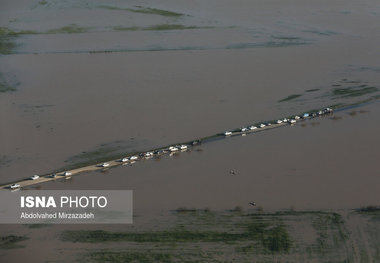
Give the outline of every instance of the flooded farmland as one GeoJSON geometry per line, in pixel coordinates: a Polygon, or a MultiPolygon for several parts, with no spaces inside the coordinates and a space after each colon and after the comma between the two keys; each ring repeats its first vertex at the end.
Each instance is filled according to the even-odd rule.
{"type": "Polygon", "coordinates": [[[65,181],[59,180],[33,186],[29,189],[126,189],[134,191],[134,224],[122,230],[148,233],[154,229],[170,232],[171,239],[140,243],[140,238],[115,240],[111,234],[119,229],[111,226],[45,226],[33,228],[26,226],[1,226],[0,259],[8,262],[20,260],[34,250],[41,250],[39,243],[52,250],[44,256],[35,254],[34,261],[146,262],[221,261],[249,262],[253,255],[272,255],[257,258],[258,262],[325,262],[333,258],[337,262],[377,262],[380,258],[377,239],[366,228],[378,229],[378,210],[362,213],[352,209],[379,205],[379,189],[380,124],[378,120],[380,91],[380,6],[378,1],[264,1],[159,1],[37,1],[0,1],[0,185],[38,174],[44,174],[84,163],[89,164],[118,155],[150,150],[159,147],[200,138],[258,122],[272,120],[330,106],[337,110],[333,114],[278,129],[224,139],[198,146],[186,152],[97,172],[84,173],[65,181]],[[182,226],[188,233],[197,230],[191,227],[192,221],[204,226],[220,223],[230,230],[210,229],[212,241],[203,235],[180,238],[184,233],[168,226],[182,226]],[[94,242],[87,240],[88,231],[109,230],[94,242]],[[236,258],[220,254],[227,247],[236,258]],[[179,249],[186,249],[186,258],[178,258],[179,249]],[[251,225],[263,235],[259,237],[251,233],[251,225]],[[274,245],[270,241],[275,237],[285,242],[274,245]],[[304,239],[311,243],[294,250],[304,239]],[[323,222],[330,222],[331,229],[322,229],[323,222]],[[187,216],[191,219],[178,218],[178,210],[187,216]],[[291,213],[276,217],[276,210],[291,213]],[[143,249],[152,249],[152,255],[143,254],[143,249]],[[305,211],[315,211],[317,214],[301,214],[305,211]],[[237,242],[235,248],[224,242],[237,242]],[[224,232],[231,235],[223,241],[224,232]],[[335,248],[338,254],[327,253],[335,248]],[[269,232],[272,226],[279,232],[269,232]],[[254,217],[252,224],[246,217],[254,217]]]}

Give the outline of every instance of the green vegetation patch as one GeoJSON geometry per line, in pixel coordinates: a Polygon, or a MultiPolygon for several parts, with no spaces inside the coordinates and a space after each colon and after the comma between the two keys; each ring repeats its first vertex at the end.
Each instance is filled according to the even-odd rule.
{"type": "Polygon", "coordinates": [[[29,228],[30,229],[38,229],[53,226],[50,224],[26,224],[25,226],[29,228]]]}
{"type": "Polygon", "coordinates": [[[376,262],[380,255],[378,247],[379,227],[378,229],[379,216],[375,215],[370,211],[378,212],[377,207],[365,207],[363,213],[354,212],[344,218],[338,213],[323,211],[282,211],[274,213],[260,213],[256,211],[236,213],[229,210],[219,212],[194,209],[180,209],[168,215],[163,215],[162,219],[154,218],[150,223],[118,231],[89,230],[65,231],[61,233],[61,240],[67,242],[102,243],[101,251],[97,246],[87,246],[80,255],[80,261],[101,262],[271,262],[275,259],[279,262],[292,262],[300,257],[305,262],[367,262],[369,258],[374,258],[376,262]],[[360,244],[365,244],[364,239],[374,250],[360,244]],[[366,223],[358,225],[358,219],[366,223]],[[346,225],[346,220],[352,222],[346,225]],[[360,235],[355,234],[359,229],[360,235]]]}
{"type": "Polygon", "coordinates": [[[5,27],[0,27],[0,37],[10,37],[23,35],[34,34],[38,34],[39,32],[32,30],[21,30],[15,31],[5,27]]]}
{"type": "Polygon", "coordinates": [[[298,37],[288,36],[272,36],[273,39],[281,40],[290,41],[297,41],[302,39],[298,37]]]}
{"type": "Polygon", "coordinates": [[[105,5],[98,6],[98,8],[101,8],[111,10],[121,10],[128,11],[136,13],[149,14],[165,16],[170,17],[180,17],[184,15],[184,14],[179,13],[166,10],[159,9],[153,8],[144,7],[140,6],[135,6],[137,7],[136,9],[132,8],[123,8],[112,6],[105,5]]]}
{"type": "Polygon", "coordinates": [[[92,262],[127,262],[125,263],[132,262],[147,262],[168,263],[173,262],[173,256],[167,253],[155,253],[133,252],[116,252],[105,251],[101,252],[96,252],[90,253],[83,258],[86,262],[90,260],[92,262]]]}
{"type": "Polygon", "coordinates": [[[317,233],[318,237],[315,244],[311,249],[319,253],[325,253],[332,249],[337,249],[343,247],[349,236],[349,235],[345,227],[344,222],[342,216],[336,213],[330,213],[328,214],[318,214],[318,216],[314,217],[312,222],[313,226],[317,233]]]}
{"type": "Polygon", "coordinates": [[[302,96],[301,94],[292,94],[294,95],[289,95],[289,96],[283,99],[279,100],[279,102],[282,102],[292,100],[302,96]]]}
{"type": "Polygon", "coordinates": [[[179,24],[161,24],[159,25],[155,25],[148,27],[144,28],[144,30],[178,30],[191,29],[195,29],[200,27],[194,26],[186,26],[179,24]]]}
{"type": "Polygon", "coordinates": [[[146,14],[152,14],[164,16],[173,17],[179,17],[184,15],[185,14],[169,11],[160,9],[143,7],[141,6],[135,6],[139,9],[130,9],[129,11],[146,14]]]}
{"type": "Polygon", "coordinates": [[[64,170],[77,168],[93,164],[107,161],[115,159],[122,157],[122,155],[118,149],[113,147],[107,147],[105,148],[99,148],[99,149],[87,152],[84,152],[78,155],[71,157],[64,162],[69,164],[68,165],[58,170],[60,170],[64,169],[64,170]]]}
{"type": "Polygon", "coordinates": [[[29,239],[28,237],[24,236],[9,235],[7,236],[0,236],[0,249],[7,249],[18,248],[23,247],[19,244],[18,243],[20,242],[29,239]]]}
{"type": "MultiPolygon", "coordinates": [[[[15,31],[11,30],[8,28],[4,27],[0,27],[0,54],[6,55],[9,54],[13,53],[14,49],[16,48],[15,39],[17,37],[21,35],[33,34],[37,34],[38,32],[30,30],[25,30],[15,31]]],[[[0,87],[0,92],[3,92],[1,91],[2,87],[0,87]]]]}
{"type": "Polygon", "coordinates": [[[266,251],[273,253],[274,252],[289,252],[291,247],[292,243],[290,236],[284,225],[280,224],[274,224],[273,221],[267,221],[264,217],[258,216],[260,217],[254,217],[253,222],[249,223],[247,228],[248,232],[249,239],[253,240],[257,240],[261,242],[266,251]]]}
{"type": "Polygon", "coordinates": [[[88,28],[77,26],[76,24],[72,24],[67,26],[66,26],[56,29],[52,29],[47,31],[47,34],[66,33],[68,34],[75,33],[83,33],[88,32],[88,28]]]}
{"type": "Polygon", "coordinates": [[[356,210],[357,212],[365,214],[374,214],[372,213],[378,214],[376,213],[380,214],[380,206],[371,205],[369,206],[363,207],[359,209],[356,210]]]}
{"type": "MultiPolygon", "coordinates": [[[[0,93],[11,92],[16,91],[16,87],[15,86],[10,84],[5,78],[1,72],[0,75],[0,93]]],[[[0,42],[0,47],[1,45],[1,40],[0,42]]]]}
{"type": "MultiPolygon", "coordinates": [[[[279,220],[268,220],[268,218],[257,216],[250,218],[245,217],[235,213],[231,215],[240,222],[239,228],[234,231],[228,232],[223,229],[218,230],[214,229],[201,229],[197,228],[192,230],[184,228],[184,225],[164,231],[128,232],[111,232],[100,230],[90,231],[92,230],[66,231],[62,232],[60,239],[64,241],[90,243],[117,242],[126,242],[145,243],[162,244],[185,243],[189,244],[194,243],[218,243],[253,242],[259,244],[259,249],[271,253],[286,253],[290,250],[292,243],[290,236],[284,225],[279,220]]],[[[216,217],[201,217],[197,214],[187,215],[191,217],[196,221],[201,221],[212,225],[211,219],[216,220],[216,217]]]]}
{"type": "Polygon", "coordinates": [[[341,97],[356,97],[372,93],[377,92],[379,89],[375,87],[371,86],[368,86],[364,84],[363,85],[338,88],[334,88],[332,89],[332,93],[334,96],[341,97]]]}
{"type": "Polygon", "coordinates": [[[113,26],[113,30],[118,31],[134,31],[141,30],[141,28],[139,27],[129,27],[119,26],[115,26],[114,28],[113,26]]]}
{"type": "Polygon", "coordinates": [[[305,91],[307,92],[315,92],[321,90],[317,88],[313,88],[315,89],[309,89],[305,91]]]}
{"type": "Polygon", "coordinates": [[[275,39],[273,40],[264,42],[248,43],[241,43],[229,45],[225,48],[228,49],[235,49],[256,48],[269,48],[282,47],[295,46],[302,45],[306,45],[310,44],[310,42],[305,40],[293,40],[279,39],[275,39]]]}
{"type": "Polygon", "coordinates": [[[150,242],[188,242],[213,242],[236,241],[243,237],[241,234],[234,234],[221,232],[207,231],[209,232],[188,231],[180,229],[178,230],[155,232],[132,233],[116,232],[108,232],[100,230],[92,231],[67,231],[63,232],[61,237],[63,241],[91,243],[114,242],[119,242],[123,241],[143,243],[150,242]]]}
{"type": "Polygon", "coordinates": [[[305,30],[302,32],[310,33],[323,36],[328,36],[337,35],[338,33],[334,31],[327,30],[323,31],[319,30],[305,30]]]}
{"type": "Polygon", "coordinates": [[[12,39],[0,37],[0,54],[7,55],[12,53],[16,46],[16,45],[12,40],[12,39]]]}
{"type": "Polygon", "coordinates": [[[204,27],[190,26],[186,26],[179,24],[158,24],[160,25],[155,25],[147,27],[129,27],[117,26],[113,27],[114,30],[119,31],[134,31],[141,30],[152,31],[171,30],[180,30],[191,29],[206,28],[204,27]]]}
{"type": "Polygon", "coordinates": [[[66,166],[61,168],[56,171],[58,171],[77,168],[96,163],[99,163],[135,154],[137,152],[137,148],[146,143],[145,141],[130,140],[132,141],[116,141],[102,144],[92,150],[84,151],[65,160],[66,166]]]}

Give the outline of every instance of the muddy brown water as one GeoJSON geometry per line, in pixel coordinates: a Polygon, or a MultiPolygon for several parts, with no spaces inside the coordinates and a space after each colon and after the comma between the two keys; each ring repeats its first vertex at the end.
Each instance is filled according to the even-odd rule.
{"type": "MultiPolygon", "coordinates": [[[[379,6],[374,1],[367,1],[359,7],[352,1],[343,6],[337,3],[328,5],[300,3],[296,11],[272,0],[263,5],[255,2],[241,1],[241,6],[224,1],[210,9],[202,2],[188,3],[171,1],[158,5],[146,1],[146,5],[185,14],[177,18],[98,8],[102,1],[92,3],[51,1],[46,5],[10,1],[3,3],[1,25],[14,30],[34,30],[40,34],[18,36],[15,41],[17,45],[13,54],[0,57],[0,72],[16,86],[17,91],[0,94],[0,108],[2,124],[0,130],[1,155],[0,178],[2,183],[27,177],[33,174],[43,174],[71,164],[72,157],[95,150],[100,146],[117,146],[126,152],[147,150],[151,148],[210,135],[261,120],[267,120],[347,101],[346,99],[331,97],[331,89],[344,79],[379,88],[378,35],[374,25],[379,19],[379,6]],[[122,21],[124,26],[132,25],[140,27],[165,23],[209,28],[166,31],[114,31],[110,25],[118,26],[122,21]],[[67,34],[42,34],[48,30],[73,24],[90,32],[67,34]],[[89,14],[111,17],[101,23],[89,14]],[[299,98],[282,102],[278,101],[294,94],[300,94],[299,98]],[[116,49],[117,53],[87,53],[93,51],[116,49]],[[51,24],[45,22],[54,14],[58,18],[51,24]],[[277,48],[267,44],[276,40],[277,48]],[[158,51],[148,51],[158,47],[158,51]],[[137,48],[142,51],[131,52],[137,48]],[[254,13],[248,12],[251,7],[254,13]]],[[[202,174],[210,188],[229,184],[228,179],[214,180],[219,173],[210,172],[211,167],[219,167],[213,160],[222,159],[220,167],[229,162],[238,162],[239,169],[253,169],[251,161],[233,154],[240,146],[237,138],[206,147],[221,147],[210,155],[205,151],[197,155],[211,164],[191,177],[188,170],[172,172],[179,175],[169,183],[173,193],[180,191],[181,180],[202,174]],[[228,149],[233,141],[236,149],[228,149]]],[[[119,183],[119,177],[126,169],[111,170],[106,176],[116,176],[116,180],[99,179],[96,174],[75,179],[72,184],[56,184],[60,188],[70,187],[83,188],[101,186],[110,187],[119,183]]],[[[129,169],[134,173],[135,168],[153,181],[161,179],[148,169],[158,170],[154,173],[168,175],[165,169],[175,169],[177,161],[169,162],[167,168],[160,167],[168,162],[164,160],[158,164],[151,162],[129,169]]],[[[316,123],[300,131],[297,138],[314,138],[310,133],[319,129],[335,129],[330,133],[345,134],[356,127],[341,129],[316,123]]],[[[256,157],[270,170],[283,161],[269,158],[263,148],[256,157]]],[[[270,138],[274,141],[288,131],[297,134],[298,128],[275,131],[257,137],[270,138]]],[[[304,144],[293,138],[291,147],[285,149],[304,154],[298,148],[304,144]]],[[[190,167],[198,167],[192,154],[184,161],[190,167]]],[[[357,167],[363,167],[368,158],[356,159],[357,167]]],[[[117,8],[128,8],[130,4],[112,3],[117,8]]],[[[333,164],[321,167],[330,167],[330,178],[336,168],[333,164]]],[[[298,205],[295,198],[285,205],[298,205]]],[[[130,188],[144,186],[141,181],[135,186],[124,185],[130,188]]],[[[266,180],[280,173],[274,170],[266,180]]],[[[376,106],[366,116],[377,113],[376,106]]],[[[228,203],[224,199],[215,206],[228,203]]],[[[314,195],[315,204],[319,204],[319,199],[314,195]]],[[[356,102],[367,98],[355,97],[356,102]]],[[[300,167],[311,163],[299,162],[300,167]]],[[[290,176],[287,180],[291,182],[295,177],[290,176]]],[[[330,206],[335,202],[324,202],[330,206]]],[[[279,151],[273,146],[271,151],[279,151]]],[[[371,140],[377,142],[377,136],[371,140]]]]}
{"type": "MultiPolygon", "coordinates": [[[[14,54],[0,57],[0,71],[12,83],[18,83],[16,92],[0,93],[0,182],[4,183],[37,174],[42,174],[67,165],[65,161],[78,154],[96,149],[101,145],[122,145],[126,151],[138,151],[213,134],[261,120],[268,120],[349,100],[335,99],[328,95],[333,86],[344,78],[380,88],[379,42],[380,7],[378,1],[293,1],[165,1],[144,1],[143,5],[187,14],[181,18],[174,18],[100,9],[94,7],[105,3],[101,1],[91,1],[89,9],[84,1],[50,1],[51,5],[43,7],[29,1],[0,1],[0,26],[16,30],[35,30],[42,33],[75,23],[89,31],[82,34],[48,34],[24,35],[17,37],[14,54]],[[131,26],[146,27],[165,23],[208,28],[166,31],[113,31],[114,26],[131,26]],[[302,94],[298,99],[277,102],[293,94],[302,94]],[[110,53],[89,53],[93,51],[114,51],[110,53]],[[311,88],[319,91],[305,92],[311,88]]],[[[200,146],[201,151],[193,151],[155,161],[140,162],[133,166],[80,175],[67,182],[55,182],[39,185],[37,189],[134,189],[135,213],[142,218],[179,207],[225,210],[240,206],[245,210],[253,209],[247,203],[253,201],[267,210],[288,209],[348,209],[378,203],[380,140],[379,106],[377,102],[359,108],[336,113],[334,120],[328,117],[306,122],[306,126],[297,125],[242,137],[236,137],[200,146]]],[[[33,235],[26,248],[0,253],[0,257],[8,261],[20,259],[32,253],[36,262],[46,259],[56,260],[64,254],[67,259],[75,258],[77,244],[63,245],[57,242],[61,229],[81,229],[75,226],[59,226],[33,231],[21,226],[1,226],[3,235],[16,233],[33,235]],[[39,254],[41,247],[52,249],[39,254]]],[[[106,4],[124,7],[143,4],[138,1],[128,3],[113,1],[106,4]]]]}
{"type": "Polygon", "coordinates": [[[379,143],[377,136],[380,126],[375,120],[379,103],[362,107],[369,112],[351,116],[345,111],[334,114],[342,118],[324,117],[303,122],[306,126],[296,125],[249,135],[229,138],[200,146],[189,152],[184,152],[170,157],[166,156],[158,160],[146,160],[130,166],[119,167],[102,172],[88,173],[75,177],[68,183],[53,182],[39,185],[37,189],[132,189],[134,193],[134,209],[137,214],[146,212],[172,210],[180,207],[201,209],[206,208],[216,210],[232,208],[239,206],[250,210],[249,202],[254,202],[270,211],[290,208],[318,210],[323,209],[349,209],[377,203],[380,196],[377,190],[380,182],[377,166],[379,143]],[[231,174],[232,169],[236,174],[231,174]]]}
{"type": "Polygon", "coordinates": [[[134,145],[125,151],[140,150],[198,138],[257,121],[277,118],[335,102],[327,98],[304,101],[276,102],[292,94],[304,94],[310,88],[328,88],[336,81],[346,77],[368,81],[372,84],[377,84],[377,73],[370,71],[354,71],[346,64],[367,65],[375,64],[376,59],[370,55],[367,61],[349,57],[337,45],[332,53],[325,54],[320,47],[289,47],[285,49],[265,49],[202,51],[149,52],[105,54],[10,55],[2,59],[1,68],[18,73],[19,84],[17,92],[1,94],[1,118],[6,124],[1,127],[2,154],[8,156],[12,161],[8,167],[1,166],[1,181],[5,182],[51,171],[65,165],[64,161],[84,151],[91,151],[99,145],[119,140],[129,142],[133,137],[134,145]],[[315,60],[314,54],[319,51],[321,56],[340,56],[327,64],[315,60]],[[293,61],[294,56],[301,58],[297,62],[293,61]],[[304,62],[310,66],[305,71],[304,62]],[[165,61],[165,68],[161,65],[165,61]]]}

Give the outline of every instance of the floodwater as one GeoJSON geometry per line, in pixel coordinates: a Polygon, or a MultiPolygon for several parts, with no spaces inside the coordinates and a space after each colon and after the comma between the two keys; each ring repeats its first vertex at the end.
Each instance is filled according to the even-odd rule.
{"type": "Polygon", "coordinates": [[[134,191],[135,214],[142,215],[184,207],[189,208],[231,209],[237,206],[250,210],[248,203],[254,201],[265,210],[289,209],[347,209],[378,203],[380,141],[379,102],[373,99],[380,87],[380,5],[378,1],[278,1],[159,1],[54,1],[48,0],[44,5],[36,1],[0,1],[0,26],[14,31],[33,30],[34,34],[21,34],[13,38],[15,45],[10,54],[0,55],[0,80],[15,87],[17,91],[0,93],[0,184],[38,174],[44,174],[81,160],[81,154],[103,149],[107,153],[141,151],[178,142],[191,140],[263,120],[268,120],[340,103],[350,104],[371,99],[372,103],[335,113],[333,117],[320,118],[295,125],[252,135],[231,138],[203,145],[189,152],[156,160],[139,162],[134,165],[80,175],[67,182],[54,182],[38,185],[37,189],[130,189],[134,191]],[[133,12],[123,9],[137,6],[168,10],[184,16],[170,16],[133,12]],[[337,87],[352,89],[371,87],[372,93],[343,96],[333,92],[337,87]],[[174,25],[175,30],[155,30],[161,25],[174,25]],[[302,95],[292,100],[279,101],[293,94],[302,95]],[[57,30],[68,25],[71,29],[57,30]]]}
{"type": "MultiPolygon", "coordinates": [[[[191,5],[185,2],[169,1],[163,6],[147,2],[142,6],[167,10],[183,15],[178,17],[131,12],[121,8],[136,8],[130,4],[111,2],[112,9],[97,2],[75,1],[49,1],[45,4],[9,1],[3,3],[1,26],[15,32],[29,30],[37,33],[20,35],[15,38],[16,46],[10,54],[1,56],[0,69],[3,80],[18,90],[0,93],[1,119],[2,123],[0,131],[1,153],[0,181],[4,183],[36,174],[43,174],[91,157],[91,152],[98,150],[109,153],[142,151],[156,147],[206,136],[261,120],[267,120],[339,103],[353,103],[373,98],[380,84],[378,55],[380,8],[377,2],[367,1],[358,6],[352,1],[346,1],[344,7],[339,4],[308,3],[293,1],[288,5],[274,1],[263,3],[253,1],[229,2],[198,1],[191,5]],[[350,89],[354,86],[374,89],[375,93],[351,96],[338,96],[332,91],[338,87],[350,89]],[[177,30],[143,30],[161,24],[178,24],[193,28],[177,30]],[[83,29],[78,32],[48,31],[68,25],[83,29]],[[138,29],[123,31],[114,30],[116,26],[135,27],[138,29]],[[294,94],[300,95],[297,99],[280,101],[294,94]],[[106,17],[102,23],[93,18],[97,15],[106,17]],[[45,23],[53,16],[58,18],[51,23],[45,23]],[[288,8],[297,3],[297,9],[288,8]]],[[[123,186],[135,190],[136,196],[143,196],[138,191],[152,187],[158,194],[163,186],[171,189],[172,193],[182,192],[180,185],[191,182],[206,192],[220,191],[221,197],[234,180],[246,176],[239,186],[257,185],[257,179],[248,172],[263,176],[272,187],[289,182],[299,177],[280,177],[301,167],[312,174],[319,170],[304,160],[294,164],[293,154],[306,155],[298,148],[306,144],[300,140],[317,141],[321,129],[332,138],[325,152],[337,151],[333,162],[324,162],[319,173],[337,180],[336,168],[352,171],[351,167],[372,167],[365,164],[376,152],[345,164],[335,165],[342,159],[340,138],[359,126],[350,121],[344,128],[324,120],[318,127],[284,129],[245,139],[241,146],[238,139],[216,143],[201,153],[169,161],[142,163],[135,168],[118,168],[100,176],[93,174],[74,179],[72,183],[47,184],[40,187],[77,188],[97,187],[112,188],[127,180],[123,186]],[[259,136],[273,155],[266,156],[264,148],[245,147],[251,143],[255,144],[259,136]],[[246,171],[235,177],[223,175],[230,169],[246,171]],[[290,142],[291,146],[275,147],[279,140],[290,142]],[[278,166],[285,159],[290,168],[278,166]],[[287,132],[296,137],[286,141],[287,132]],[[262,167],[253,165],[257,159],[262,167]]],[[[289,192],[299,188],[300,193],[284,205],[274,200],[285,200],[274,194],[269,206],[307,205],[302,197],[302,204],[296,201],[307,188],[298,180],[289,192]]],[[[214,206],[234,205],[224,198],[212,202],[202,197],[194,201],[193,205],[214,206]]],[[[376,151],[373,145],[379,140],[373,132],[373,137],[363,136],[371,141],[364,145],[358,138],[349,140],[376,151]]],[[[316,205],[333,205],[334,201],[323,202],[316,195],[306,203],[312,207],[316,205]]],[[[310,154],[322,154],[324,145],[320,142],[310,145],[310,154]]],[[[372,114],[375,120],[379,107],[371,106],[371,113],[354,118],[359,121],[372,114]]],[[[238,188],[228,194],[237,192],[247,198],[252,194],[248,189],[240,192],[238,188]]],[[[323,182],[338,194],[337,184],[323,182]]],[[[284,195],[286,189],[282,188],[272,192],[284,195]]],[[[299,175],[307,184],[311,183],[310,178],[299,175]]],[[[367,131],[372,124],[369,120],[363,126],[367,131]]],[[[352,206],[351,200],[336,205],[352,206]]],[[[309,156],[316,163],[321,163],[316,156],[309,156]]],[[[183,204],[172,204],[191,206],[192,202],[188,201],[183,204]]],[[[360,176],[360,182],[367,182],[362,178],[370,172],[360,176]]],[[[183,200],[190,198],[193,194],[189,192],[183,200]]]]}
{"type": "Polygon", "coordinates": [[[232,209],[237,206],[247,209],[251,208],[248,202],[254,202],[270,211],[290,208],[318,210],[323,209],[350,209],[377,203],[380,197],[378,189],[380,182],[377,166],[379,154],[380,141],[377,137],[380,131],[380,123],[375,121],[379,102],[365,106],[336,113],[332,116],[309,120],[296,125],[244,136],[229,138],[196,147],[190,152],[184,152],[170,157],[166,156],[158,160],[146,160],[130,166],[123,166],[102,172],[88,173],[75,177],[68,183],[53,182],[39,185],[38,189],[132,189],[134,193],[134,212],[140,214],[183,208],[210,209],[215,210],[232,209]]]}

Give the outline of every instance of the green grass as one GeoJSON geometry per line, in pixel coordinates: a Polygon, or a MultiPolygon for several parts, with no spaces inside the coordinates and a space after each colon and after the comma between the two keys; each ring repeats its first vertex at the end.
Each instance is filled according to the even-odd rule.
{"type": "Polygon", "coordinates": [[[315,89],[309,89],[305,91],[307,92],[313,92],[321,90],[317,88],[313,88],[315,89]]]}
{"type": "Polygon", "coordinates": [[[126,263],[130,262],[149,263],[149,262],[166,263],[174,262],[172,254],[164,253],[155,253],[133,252],[113,252],[105,251],[103,252],[94,252],[88,254],[81,259],[85,262],[91,261],[92,262],[126,262],[126,263]]]}
{"type": "Polygon", "coordinates": [[[88,28],[80,27],[75,24],[71,24],[71,25],[64,26],[60,28],[55,29],[51,29],[46,32],[40,32],[32,30],[21,30],[15,31],[4,27],[0,27],[0,39],[6,37],[15,37],[23,35],[40,34],[46,34],[67,33],[81,33],[88,32],[88,28]]]}
{"type": "Polygon", "coordinates": [[[141,28],[139,27],[129,27],[119,26],[115,26],[114,28],[113,26],[113,30],[118,31],[134,31],[141,30],[141,28]]]}
{"type": "MultiPolygon", "coordinates": [[[[0,54],[6,55],[8,54],[12,54],[14,50],[16,47],[15,38],[21,35],[33,34],[37,34],[38,32],[31,30],[27,30],[15,31],[11,30],[8,28],[4,27],[0,27],[0,54]]],[[[1,81],[0,83],[0,92],[4,92],[5,91],[1,91],[5,89],[2,85],[1,87],[1,81]]]]}
{"type": "Polygon", "coordinates": [[[149,14],[159,15],[163,16],[174,17],[180,17],[184,15],[185,14],[169,11],[160,9],[143,7],[141,6],[135,6],[139,8],[137,9],[132,9],[128,11],[130,11],[138,13],[149,14]]]}
{"type": "Polygon", "coordinates": [[[225,48],[228,49],[236,49],[257,48],[267,48],[286,47],[290,46],[307,45],[311,43],[305,40],[299,40],[295,41],[293,40],[279,39],[275,39],[272,41],[261,42],[251,43],[241,43],[229,45],[225,48]]]}
{"type": "Polygon", "coordinates": [[[132,8],[123,8],[112,6],[105,5],[98,6],[98,8],[101,8],[111,10],[122,10],[137,13],[148,14],[165,16],[170,17],[180,17],[184,15],[184,14],[179,13],[165,10],[153,8],[149,8],[140,6],[135,6],[137,7],[136,9],[132,8]]]}
{"type": "Polygon", "coordinates": [[[380,206],[377,206],[372,205],[364,207],[363,207],[359,209],[356,210],[357,212],[365,214],[379,214],[380,216],[380,206]]]}
{"type": "Polygon", "coordinates": [[[359,86],[353,86],[341,88],[336,88],[332,89],[332,94],[333,96],[342,97],[356,97],[372,93],[377,92],[379,89],[376,87],[372,87],[365,85],[361,85],[359,86]]]}
{"type": "Polygon", "coordinates": [[[302,40],[302,39],[298,37],[286,36],[272,36],[273,39],[280,40],[291,41],[295,41],[302,40]]]}
{"type": "MultiPolygon", "coordinates": [[[[6,55],[14,53],[16,46],[15,39],[20,36],[24,35],[41,34],[67,34],[84,33],[89,32],[89,28],[79,26],[75,24],[69,25],[54,29],[51,29],[45,32],[40,32],[32,30],[21,30],[17,31],[11,30],[5,27],[0,27],[0,54],[6,55]]],[[[177,30],[193,29],[202,28],[207,28],[209,27],[186,26],[179,24],[160,24],[146,27],[142,27],[130,26],[132,27],[117,26],[113,27],[113,30],[118,31],[135,31],[139,30],[154,31],[177,30]]],[[[156,9],[142,9],[138,12],[153,12],[152,10],[156,10],[155,12],[159,12],[156,9]]],[[[4,87],[0,87],[0,92],[5,89],[4,87]]],[[[161,12],[165,12],[162,9],[161,12]]]]}
{"type": "Polygon", "coordinates": [[[83,33],[88,32],[88,28],[80,27],[74,24],[70,24],[72,25],[65,26],[57,29],[52,29],[47,31],[46,33],[49,34],[65,33],[69,34],[74,33],[83,33]]]}
{"type": "MultiPolygon", "coordinates": [[[[14,49],[15,49],[16,45],[11,39],[7,39],[3,38],[0,37],[0,54],[4,55],[11,54],[12,54],[14,49]]],[[[0,90],[4,88],[2,87],[0,87],[0,90]]]]}
{"type": "Polygon", "coordinates": [[[352,262],[359,257],[360,261],[367,259],[366,254],[370,253],[374,259],[380,258],[380,250],[376,248],[379,241],[378,237],[380,228],[378,228],[379,217],[368,213],[353,212],[343,218],[341,214],[325,211],[282,211],[274,213],[264,213],[260,214],[256,211],[247,213],[235,213],[228,210],[220,212],[206,212],[196,209],[179,209],[190,212],[180,213],[171,213],[151,221],[152,225],[136,226],[132,228],[121,226],[119,231],[90,230],[62,231],[60,239],[65,242],[84,242],[92,245],[77,244],[86,248],[79,255],[80,261],[101,262],[275,262],[293,262],[297,259],[302,259],[302,262],[352,262]],[[346,224],[346,220],[357,220],[356,216],[363,217],[363,222],[368,220],[368,225],[360,225],[361,235],[355,235],[358,225],[346,224]],[[362,240],[367,240],[374,249],[361,251],[362,240]]]}
{"type": "Polygon", "coordinates": [[[187,208],[181,207],[175,210],[176,213],[195,213],[201,211],[193,208],[187,208]]]}
{"type": "Polygon", "coordinates": [[[334,31],[330,31],[328,30],[324,31],[314,30],[304,30],[303,32],[315,34],[323,36],[328,36],[337,35],[338,33],[334,31]]]}
{"type": "Polygon", "coordinates": [[[50,224],[26,224],[25,226],[29,228],[30,229],[38,229],[53,226],[50,224]]]}
{"type": "Polygon", "coordinates": [[[94,150],[84,151],[65,160],[66,165],[52,172],[57,172],[70,169],[73,169],[85,166],[117,159],[127,156],[137,154],[136,147],[141,147],[146,143],[143,141],[139,141],[131,140],[129,141],[116,141],[102,144],[93,149],[94,150]]]}
{"type": "Polygon", "coordinates": [[[161,24],[159,25],[155,25],[148,27],[144,28],[144,30],[178,30],[191,29],[195,29],[200,27],[194,26],[186,26],[179,24],[161,24]]]}
{"type": "Polygon", "coordinates": [[[327,214],[320,214],[316,217],[314,217],[312,224],[318,235],[316,242],[313,248],[316,252],[324,254],[328,252],[331,249],[336,249],[342,247],[348,238],[348,233],[344,226],[344,222],[340,214],[333,213],[327,214]]]}
{"type": "Polygon", "coordinates": [[[179,24],[158,24],[160,25],[156,25],[145,27],[129,27],[117,26],[113,27],[113,30],[120,31],[136,31],[140,30],[151,31],[172,30],[182,30],[189,29],[206,28],[204,27],[190,26],[186,26],[179,24]]]}
{"type": "Polygon", "coordinates": [[[289,96],[283,99],[279,100],[279,102],[282,102],[292,100],[302,96],[303,95],[297,94],[292,94],[294,95],[289,95],[289,96]]]}
{"type": "Polygon", "coordinates": [[[25,236],[7,235],[9,236],[0,236],[0,249],[10,249],[24,247],[21,245],[17,243],[27,240],[29,238],[25,236]]]}
{"type": "Polygon", "coordinates": [[[80,154],[69,158],[69,159],[65,160],[66,166],[59,169],[56,172],[63,170],[73,169],[77,168],[82,167],[96,163],[99,163],[124,157],[128,154],[121,153],[118,148],[112,147],[107,147],[105,148],[100,148],[93,151],[85,152],[84,152],[80,154]]]}
{"type": "MultiPolygon", "coordinates": [[[[0,75],[0,93],[11,92],[12,92],[16,91],[16,87],[9,84],[1,72],[0,75]]],[[[1,40],[0,42],[0,47],[1,45],[1,40]]]]}
{"type": "Polygon", "coordinates": [[[38,34],[39,32],[32,30],[21,30],[15,31],[5,27],[0,27],[0,37],[11,37],[23,35],[38,34]]]}
{"type": "MultiPolygon", "coordinates": [[[[176,243],[223,243],[246,242],[251,241],[258,242],[264,250],[270,253],[287,253],[291,247],[292,243],[289,233],[283,225],[274,221],[267,221],[266,218],[260,217],[247,218],[234,213],[233,216],[241,221],[240,231],[231,232],[212,230],[188,230],[183,227],[179,228],[175,228],[164,231],[130,232],[111,232],[100,230],[91,231],[86,230],[72,231],[64,231],[61,235],[61,240],[73,242],[92,243],[117,242],[153,243],[161,244],[176,243]]],[[[202,217],[195,215],[188,215],[196,220],[205,221],[212,224],[209,220],[216,218],[202,217]]]]}

